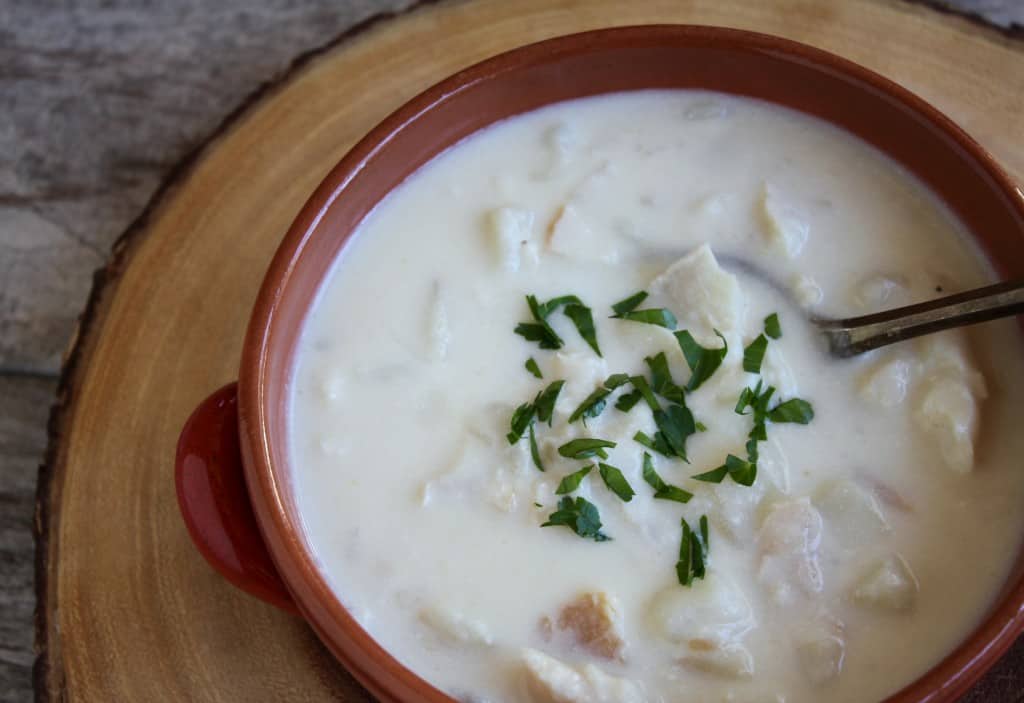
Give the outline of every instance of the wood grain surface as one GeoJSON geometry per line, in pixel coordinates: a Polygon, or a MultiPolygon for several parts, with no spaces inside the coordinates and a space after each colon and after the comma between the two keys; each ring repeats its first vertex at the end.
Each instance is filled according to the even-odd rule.
{"type": "MultiPolygon", "coordinates": [[[[915,6],[878,2],[655,0],[625,4],[608,0],[484,0],[428,4],[393,22],[374,25],[303,66],[236,119],[183,170],[141,220],[121,240],[92,297],[83,328],[62,382],[53,442],[40,487],[40,652],[36,690],[43,700],[366,700],[301,623],[232,590],[215,576],[190,545],[174,505],[171,460],[177,431],[193,406],[214,387],[234,377],[244,325],[264,267],[294,213],[327,169],[377,120],[420,89],[463,66],[507,48],[549,36],[614,24],[697,21],[769,31],[830,49],[885,73],[937,104],[982,141],[1019,179],[1024,173],[1024,49],[1007,36],[915,6]]],[[[1021,698],[1020,648],[1015,658],[972,699],[1006,703],[1021,698]]]]}

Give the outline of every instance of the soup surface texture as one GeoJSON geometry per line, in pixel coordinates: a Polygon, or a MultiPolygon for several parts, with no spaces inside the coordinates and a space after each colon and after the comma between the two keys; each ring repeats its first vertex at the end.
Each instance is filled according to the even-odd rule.
{"type": "Polygon", "coordinates": [[[988,283],[995,275],[943,204],[891,160],[857,139],[816,119],[758,101],[697,91],[643,91],[561,103],[493,125],[439,156],[399,187],[365,220],[332,269],[304,326],[292,382],[289,450],[304,533],[336,595],[380,644],[421,677],[462,701],[557,703],[869,702],[895,692],[941,660],[982,618],[1005,581],[1022,536],[1024,357],[1018,328],[1010,321],[924,338],[850,360],[829,359],[805,319],[807,314],[852,316],[988,283]]]}

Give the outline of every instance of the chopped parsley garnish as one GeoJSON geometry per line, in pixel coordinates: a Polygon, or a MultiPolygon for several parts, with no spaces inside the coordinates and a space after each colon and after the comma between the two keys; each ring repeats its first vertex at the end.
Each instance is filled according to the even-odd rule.
{"type": "Polygon", "coordinates": [[[809,423],[814,417],[814,412],[812,407],[807,401],[798,398],[794,398],[782,402],[769,411],[768,418],[771,422],[778,423],[793,423],[805,425],[809,423]]]}
{"type": "Polygon", "coordinates": [[[510,425],[511,428],[506,437],[510,444],[514,444],[518,442],[531,424],[534,418],[536,411],[533,403],[525,403],[516,408],[511,418],[510,425]]]}
{"type": "Polygon", "coordinates": [[[570,416],[568,422],[572,423],[578,420],[582,419],[585,425],[587,419],[599,416],[603,411],[607,403],[607,398],[614,390],[628,382],[631,378],[626,374],[621,373],[610,376],[588,396],[581,403],[570,416]]]}
{"type": "Polygon", "coordinates": [[[564,308],[564,313],[573,323],[582,337],[598,356],[602,356],[598,343],[592,313],[590,308],[585,306],[581,303],[576,302],[568,305],[564,308]]]}
{"type": "Polygon", "coordinates": [[[782,335],[781,327],[777,313],[773,313],[765,318],[764,323],[764,329],[766,334],[773,339],[779,339],[782,335]]]}
{"type": "Polygon", "coordinates": [[[578,488],[582,481],[590,472],[594,468],[591,464],[577,471],[564,477],[560,482],[555,492],[556,494],[561,495],[567,494],[573,492],[578,488]]]}
{"type": "Polygon", "coordinates": [[[760,373],[763,360],[767,348],[768,338],[763,334],[761,334],[744,349],[743,364],[744,371],[751,373],[760,373]]]}
{"type": "Polygon", "coordinates": [[[670,330],[674,330],[678,324],[676,319],[672,312],[663,308],[653,308],[651,309],[633,310],[612,316],[613,319],[618,319],[643,323],[656,325],[670,330]]]}
{"type": "Polygon", "coordinates": [[[680,458],[687,462],[686,449],[686,439],[697,431],[693,416],[686,406],[673,404],[668,406],[667,410],[656,410],[653,414],[654,420],[659,430],[658,434],[662,436],[671,448],[673,453],[680,458]]]}
{"type": "Polygon", "coordinates": [[[547,522],[543,523],[541,527],[556,526],[565,526],[571,529],[580,537],[592,539],[596,542],[603,542],[612,539],[600,531],[602,525],[597,507],[582,497],[573,498],[566,496],[559,500],[558,510],[551,514],[547,522]]]}
{"type": "Polygon", "coordinates": [[[535,295],[527,295],[526,300],[533,318],[532,322],[518,323],[514,332],[530,342],[537,342],[541,349],[560,349],[565,343],[549,324],[548,317],[564,305],[564,312],[578,330],[581,336],[596,353],[601,356],[591,310],[575,295],[560,296],[543,303],[539,302],[535,295]]]}
{"type": "Polygon", "coordinates": [[[699,526],[699,533],[692,531],[685,519],[681,519],[682,534],[678,561],[676,567],[678,581],[682,586],[690,587],[695,579],[704,579],[706,572],[706,567],[708,560],[709,538],[708,522],[706,515],[700,517],[699,526]]]}
{"type": "Polygon", "coordinates": [[[630,381],[635,390],[639,392],[648,405],[653,410],[657,410],[661,407],[645,377],[641,376],[631,376],[630,381]]]}
{"type": "Polygon", "coordinates": [[[559,380],[551,383],[537,396],[533,404],[535,408],[537,419],[542,422],[547,422],[551,427],[554,407],[560,392],[566,381],[559,380]]]}
{"type": "Polygon", "coordinates": [[[619,398],[615,405],[616,409],[625,412],[630,411],[643,397],[641,391],[633,389],[634,390],[624,394],[619,398]]]}
{"type": "Polygon", "coordinates": [[[531,457],[535,466],[539,471],[544,472],[545,468],[542,462],[535,436],[534,424],[530,422],[529,429],[529,438],[531,457]]]}
{"type": "Polygon", "coordinates": [[[649,453],[644,452],[643,457],[643,478],[654,490],[654,498],[673,501],[686,504],[693,496],[693,494],[676,486],[666,483],[654,469],[652,457],[649,453]]]}
{"type": "Polygon", "coordinates": [[[562,456],[573,459],[586,459],[597,455],[603,459],[607,458],[606,448],[612,448],[616,446],[616,442],[594,438],[577,438],[562,445],[558,448],[558,452],[562,456]]]}
{"type": "Polygon", "coordinates": [[[648,296],[647,291],[640,291],[629,297],[616,303],[611,306],[616,315],[622,315],[630,312],[636,309],[648,296]]]}
{"type": "Polygon", "coordinates": [[[651,371],[651,387],[654,392],[673,402],[681,404],[685,404],[685,391],[673,382],[666,355],[663,351],[654,356],[643,359],[651,371]]]}
{"type": "Polygon", "coordinates": [[[674,452],[661,432],[657,432],[653,438],[639,430],[633,437],[634,441],[655,452],[668,457],[674,456],[674,452]]]}
{"type": "Polygon", "coordinates": [[[524,365],[525,369],[538,379],[542,379],[543,376],[539,367],[536,361],[531,357],[526,361],[524,365]]]}
{"type": "Polygon", "coordinates": [[[568,422],[571,423],[581,419],[586,423],[586,419],[599,416],[603,411],[607,403],[607,398],[612,391],[602,386],[598,386],[591,394],[586,397],[570,416],[568,422]]]}
{"type": "Polygon", "coordinates": [[[727,475],[736,483],[748,487],[752,485],[756,479],[757,473],[756,463],[744,460],[729,453],[724,464],[716,469],[691,477],[696,480],[713,483],[721,483],[727,475]]]}
{"type": "Polygon", "coordinates": [[[627,502],[631,501],[635,493],[623,475],[620,469],[611,465],[599,462],[599,472],[606,486],[619,497],[622,501],[627,502]]]}
{"type": "Polygon", "coordinates": [[[719,349],[713,349],[705,348],[698,344],[687,330],[674,333],[676,338],[691,371],[691,377],[685,388],[689,393],[700,387],[720,366],[728,351],[728,345],[724,337],[715,329],[715,334],[723,341],[723,347],[719,349]]]}

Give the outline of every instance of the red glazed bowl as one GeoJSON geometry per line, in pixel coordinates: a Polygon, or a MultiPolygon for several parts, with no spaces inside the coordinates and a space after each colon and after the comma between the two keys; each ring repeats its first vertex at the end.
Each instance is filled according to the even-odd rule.
{"type": "MultiPolygon", "coordinates": [[[[701,88],[755,97],[809,113],[837,125],[871,143],[914,172],[949,205],[974,234],[1004,277],[1024,277],[1024,196],[979,145],[934,108],[888,80],[834,55],[780,38],[729,29],[692,26],[643,26],[582,33],[523,47],[466,69],[414,98],[375,128],[332,170],[299,213],[269,267],[252,314],[245,341],[238,383],[221,389],[203,403],[186,423],[177,449],[176,478],[179,503],[191,536],[210,563],[238,587],[305,618],[334,655],[381,701],[455,703],[400,664],[361,628],[320,575],[296,513],[285,441],[289,375],[301,326],[327,269],[366,214],[407,176],[458,140],[501,119],[559,101],[609,92],[658,88],[701,88]]],[[[1024,628],[1024,555],[1020,556],[998,600],[974,632],[931,671],[888,699],[892,703],[956,701],[1005,651],[1024,628]]]]}

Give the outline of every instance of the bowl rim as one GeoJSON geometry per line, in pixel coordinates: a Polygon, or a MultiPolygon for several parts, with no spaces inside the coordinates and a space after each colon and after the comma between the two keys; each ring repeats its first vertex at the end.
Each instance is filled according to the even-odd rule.
{"type": "MultiPolygon", "coordinates": [[[[268,408],[269,333],[298,258],[311,238],[316,237],[324,214],[370,160],[413,120],[480,81],[495,80],[510,69],[548,61],[567,54],[584,54],[591,48],[645,40],[700,43],[732,50],[772,52],[825,68],[864,84],[911,110],[949,138],[995,183],[1020,221],[1024,223],[1024,193],[982,146],[933,105],[884,76],[831,52],[774,35],[709,25],[652,24],[605,28],[555,37],[509,50],[468,67],[431,86],[395,110],[356,143],[327,175],[301,208],[280,244],[263,279],[245,336],[239,375],[239,425],[247,485],[263,538],[302,615],[333,654],[358,681],[383,701],[455,703],[450,697],[400,663],[358,623],[327,584],[302,536],[301,517],[290,515],[283,490],[288,471],[274,466],[269,447],[274,442],[268,408]]],[[[956,700],[1008,649],[1024,628],[1024,575],[1013,584],[1011,577],[987,615],[955,649],[919,677],[886,699],[886,703],[917,703],[956,700]]]]}

